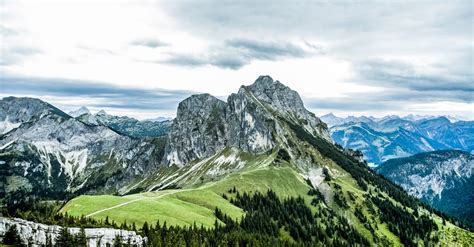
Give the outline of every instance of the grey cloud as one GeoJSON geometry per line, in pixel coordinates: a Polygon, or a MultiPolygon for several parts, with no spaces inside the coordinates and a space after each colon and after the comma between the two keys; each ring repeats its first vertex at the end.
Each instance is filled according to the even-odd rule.
{"type": "Polygon", "coordinates": [[[168,64],[175,65],[192,67],[203,66],[207,64],[206,60],[193,55],[177,54],[172,54],[171,58],[168,59],[163,62],[168,64]]]}
{"type": "Polygon", "coordinates": [[[160,47],[169,46],[169,44],[165,42],[155,39],[139,39],[141,40],[136,40],[130,43],[133,45],[138,46],[142,46],[152,48],[156,48],[160,47]]]}
{"type": "Polygon", "coordinates": [[[44,95],[60,97],[75,97],[83,99],[87,98],[92,100],[90,106],[126,109],[136,109],[175,110],[179,102],[195,92],[183,90],[149,89],[119,87],[114,85],[100,82],[74,80],[51,78],[41,78],[19,77],[6,75],[2,75],[0,83],[2,90],[2,94],[11,95],[31,95],[39,97],[44,95]]]}
{"type": "Polygon", "coordinates": [[[291,35],[298,35],[328,38],[338,38],[351,39],[355,36],[368,39],[382,38],[381,33],[388,34],[397,34],[401,30],[408,31],[414,38],[423,35],[436,33],[453,34],[466,36],[465,31],[470,28],[473,10],[470,1],[455,0],[447,2],[443,1],[414,1],[410,2],[400,1],[314,1],[297,0],[295,1],[275,0],[254,1],[250,5],[248,1],[236,1],[204,0],[199,2],[187,1],[169,1],[159,4],[171,16],[176,18],[180,25],[192,31],[197,35],[217,37],[227,37],[244,33],[252,33],[263,36],[274,35],[286,36],[291,35]]]}
{"type": "Polygon", "coordinates": [[[308,52],[303,49],[299,46],[295,45],[291,43],[281,42],[263,42],[254,40],[244,39],[232,39],[225,42],[227,46],[242,51],[242,55],[252,59],[267,60],[274,60],[280,57],[304,57],[308,55],[308,52]]]}
{"type": "Polygon", "coordinates": [[[268,42],[246,39],[231,39],[229,40],[225,40],[224,43],[218,46],[211,46],[205,54],[198,55],[188,54],[171,54],[171,57],[163,62],[168,64],[195,67],[200,66],[210,65],[222,68],[236,70],[256,60],[260,60],[273,61],[278,59],[291,58],[300,58],[310,56],[316,54],[319,50],[312,46],[308,47],[311,49],[304,49],[300,46],[292,43],[284,42],[268,42]]]}
{"type": "Polygon", "coordinates": [[[473,72],[466,71],[453,76],[454,75],[428,75],[416,73],[416,69],[413,65],[399,61],[392,61],[376,59],[363,62],[356,65],[359,74],[362,79],[363,83],[370,83],[381,86],[410,89],[417,91],[441,91],[445,92],[454,91],[464,91],[472,94],[474,90],[473,72]]]}
{"type": "Polygon", "coordinates": [[[444,101],[466,103],[472,103],[472,93],[467,91],[449,91],[449,92],[425,90],[424,91],[392,89],[380,92],[372,93],[352,93],[341,97],[325,98],[304,98],[304,101],[308,108],[322,110],[340,110],[352,112],[361,111],[372,111],[395,110],[399,110],[403,109],[407,106],[418,103],[434,103],[444,101]]]}
{"type": "Polygon", "coordinates": [[[29,56],[40,54],[42,52],[38,49],[33,47],[23,46],[14,46],[7,49],[3,49],[2,51],[2,55],[0,57],[0,65],[6,66],[21,63],[21,60],[22,61],[29,56]]]}
{"type": "MultiPolygon", "coordinates": [[[[450,67],[444,70],[446,75],[457,75],[459,67],[470,65],[467,69],[473,70],[472,19],[474,9],[470,1],[455,0],[451,1],[339,1],[310,1],[298,0],[294,1],[272,0],[255,1],[250,4],[246,1],[234,1],[204,0],[199,2],[187,1],[172,1],[160,2],[160,7],[177,21],[179,26],[193,35],[222,44],[234,38],[250,37],[257,40],[305,40],[318,41],[325,45],[324,54],[351,62],[373,57],[414,57],[424,59],[427,65],[441,61],[450,67]],[[459,54],[467,54],[468,60],[459,61],[459,54]]],[[[254,45],[244,45],[245,49],[256,57],[266,57],[267,53],[259,53],[251,48],[258,47],[260,52],[266,50],[254,45]]],[[[435,83],[436,78],[422,76],[426,83],[435,83]]]]}

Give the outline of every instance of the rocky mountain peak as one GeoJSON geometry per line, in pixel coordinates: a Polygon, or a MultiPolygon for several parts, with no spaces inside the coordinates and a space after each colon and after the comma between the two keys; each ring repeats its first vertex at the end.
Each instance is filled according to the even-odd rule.
{"type": "Polygon", "coordinates": [[[108,115],[105,110],[101,110],[99,111],[94,115],[99,116],[107,116],[108,115]]]}
{"type": "Polygon", "coordinates": [[[24,97],[7,97],[0,100],[0,134],[5,134],[10,131],[17,128],[23,123],[27,122],[47,116],[53,116],[54,118],[69,119],[70,116],[53,106],[39,99],[24,97]]]}
{"type": "Polygon", "coordinates": [[[69,115],[73,117],[78,117],[85,114],[90,114],[90,112],[88,108],[84,106],[83,106],[78,109],[73,111],[68,112],[69,115]]]}
{"type": "Polygon", "coordinates": [[[278,81],[274,81],[270,76],[260,76],[253,84],[247,87],[250,92],[259,100],[268,104],[278,111],[283,114],[289,114],[297,118],[304,118],[308,117],[309,113],[304,106],[303,102],[301,98],[297,92],[284,85],[278,81]]]}
{"type": "Polygon", "coordinates": [[[298,125],[300,125],[310,133],[331,141],[326,125],[312,113],[305,109],[299,94],[269,76],[260,76],[251,86],[242,86],[237,94],[233,94],[224,102],[208,94],[194,95],[179,103],[177,115],[171,128],[163,162],[167,164],[183,165],[196,159],[207,157],[226,147],[234,147],[249,153],[258,154],[272,149],[280,142],[285,142],[277,137],[283,135],[281,118],[298,125]]]}
{"type": "Polygon", "coordinates": [[[261,89],[268,88],[275,86],[276,83],[282,84],[277,81],[274,81],[273,78],[267,75],[262,75],[258,77],[253,84],[248,87],[261,88],[261,89]]]}
{"type": "Polygon", "coordinates": [[[178,104],[177,117],[181,119],[183,118],[187,118],[191,116],[206,116],[212,112],[215,107],[221,108],[225,108],[226,103],[209,94],[205,93],[206,94],[199,94],[193,95],[187,98],[178,104]]]}

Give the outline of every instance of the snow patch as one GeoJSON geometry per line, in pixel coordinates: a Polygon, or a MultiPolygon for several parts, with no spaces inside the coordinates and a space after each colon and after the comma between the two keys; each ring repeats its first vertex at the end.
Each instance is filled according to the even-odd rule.
{"type": "Polygon", "coordinates": [[[253,129],[255,124],[255,121],[252,115],[247,112],[245,112],[245,120],[247,123],[250,129],[253,129]]]}
{"type": "Polygon", "coordinates": [[[20,122],[14,123],[9,121],[9,117],[7,116],[5,120],[2,122],[0,122],[0,131],[2,135],[7,133],[14,129],[18,128],[22,123],[20,122]]]}
{"type": "Polygon", "coordinates": [[[8,142],[2,146],[1,145],[0,150],[2,150],[6,148],[15,142],[17,139],[15,139],[11,141],[9,142],[8,142]]]}

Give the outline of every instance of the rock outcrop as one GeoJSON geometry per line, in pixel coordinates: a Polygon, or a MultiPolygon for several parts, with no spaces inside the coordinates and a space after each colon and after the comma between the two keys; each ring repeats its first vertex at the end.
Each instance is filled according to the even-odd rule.
{"type": "MultiPolygon", "coordinates": [[[[56,238],[59,236],[62,227],[54,225],[46,225],[15,218],[6,218],[0,217],[0,237],[3,237],[4,235],[12,225],[16,225],[19,234],[24,244],[28,244],[30,246],[44,246],[49,238],[54,246],[56,238]]],[[[105,228],[86,228],[84,230],[89,247],[104,247],[113,245],[116,236],[120,236],[124,245],[129,243],[135,246],[143,246],[145,239],[133,231],[105,228]]],[[[79,228],[68,228],[69,232],[74,235],[78,234],[82,230],[79,228]]]]}
{"type": "Polygon", "coordinates": [[[164,157],[162,162],[169,165],[174,164],[182,166],[196,159],[206,158],[227,147],[234,147],[249,153],[258,154],[271,150],[281,143],[281,138],[285,133],[282,123],[282,119],[300,125],[307,131],[328,141],[332,142],[326,125],[312,113],[305,108],[301,99],[297,92],[292,90],[284,85],[268,76],[260,76],[251,86],[242,86],[237,93],[229,96],[226,103],[208,94],[194,95],[180,103],[177,114],[170,131],[164,157]]]}

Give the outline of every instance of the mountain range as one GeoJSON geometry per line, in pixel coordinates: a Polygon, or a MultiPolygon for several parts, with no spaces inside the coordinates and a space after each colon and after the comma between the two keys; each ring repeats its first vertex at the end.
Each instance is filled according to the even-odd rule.
{"type": "Polygon", "coordinates": [[[331,135],[334,141],[345,148],[359,150],[363,153],[366,160],[373,165],[377,165],[392,158],[406,157],[417,153],[449,149],[462,150],[470,152],[474,149],[474,121],[458,121],[452,122],[448,118],[443,116],[439,117],[418,116],[410,115],[406,117],[393,116],[389,116],[381,118],[367,117],[358,117],[338,118],[331,113],[322,117],[323,121],[330,123],[330,129],[331,135]]]}
{"type": "Polygon", "coordinates": [[[444,150],[418,154],[404,158],[393,159],[385,162],[376,168],[376,171],[403,187],[408,193],[422,200],[428,204],[439,210],[463,220],[474,227],[474,155],[467,152],[454,150],[444,150]]]}
{"type": "Polygon", "coordinates": [[[0,120],[5,127],[0,138],[0,156],[5,184],[5,193],[13,196],[17,193],[22,193],[55,197],[63,197],[68,193],[78,192],[84,190],[112,191],[126,181],[153,169],[158,164],[154,160],[163,152],[159,150],[161,138],[138,138],[126,135],[107,126],[87,123],[74,118],[55,107],[38,99],[6,97],[0,101],[0,120]]]}
{"type": "MultiPolygon", "coordinates": [[[[119,223],[130,222],[139,225],[161,222],[175,226],[190,226],[196,224],[218,229],[221,223],[238,233],[259,231],[259,237],[272,236],[288,243],[316,245],[399,245],[415,246],[424,242],[442,245],[462,244],[474,241],[474,234],[462,229],[433,212],[393,183],[373,171],[361,161],[358,154],[335,145],[327,124],[306,109],[298,93],[268,76],[260,76],[252,85],[242,87],[224,101],[208,94],[193,95],[178,104],[177,116],[168,126],[167,135],[142,133],[149,127],[137,128],[130,118],[110,116],[103,111],[93,115],[83,109],[74,117],[39,99],[6,97],[0,101],[0,120],[3,133],[0,137],[0,182],[4,184],[3,203],[12,203],[30,195],[45,199],[65,199],[75,196],[58,211],[72,216],[112,220],[119,223]],[[271,214],[261,205],[269,205],[276,210],[271,214]],[[251,222],[261,226],[255,229],[251,222]],[[240,228],[230,228],[238,223],[240,228]],[[301,210],[293,210],[296,204],[301,210]]],[[[424,133],[433,137],[452,133],[448,130],[424,133]]],[[[463,139],[463,145],[470,142],[468,136],[463,139]]]]}

